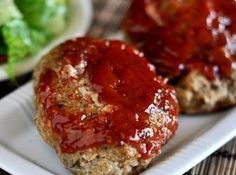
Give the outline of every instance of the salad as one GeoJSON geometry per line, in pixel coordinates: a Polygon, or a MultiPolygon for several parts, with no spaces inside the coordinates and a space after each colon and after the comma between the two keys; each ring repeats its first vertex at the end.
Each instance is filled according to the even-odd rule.
{"type": "Polygon", "coordinates": [[[10,78],[14,78],[15,73],[15,69],[16,63],[26,58],[31,55],[34,55],[54,37],[61,33],[65,29],[67,21],[67,0],[0,0],[0,64],[7,63],[6,70],[10,78]]]}

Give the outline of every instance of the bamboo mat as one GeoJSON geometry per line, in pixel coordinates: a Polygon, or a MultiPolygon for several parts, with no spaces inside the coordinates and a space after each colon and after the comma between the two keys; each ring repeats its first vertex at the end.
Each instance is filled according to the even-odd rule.
{"type": "MultiPolygon", "coordinates": [[[[124,15],[129,7],[129,0],[92,0],[94,7],[94,20],[92,25],[87,35],[99,37],[104,37],[119,31],[121,21],[124,15]]],[[[231,141],[204,160],[183,175],[236,175],[236,138],[231,141]]],[[[9,174],[0,169],[0,175],[9,175],[9,174]]]]}

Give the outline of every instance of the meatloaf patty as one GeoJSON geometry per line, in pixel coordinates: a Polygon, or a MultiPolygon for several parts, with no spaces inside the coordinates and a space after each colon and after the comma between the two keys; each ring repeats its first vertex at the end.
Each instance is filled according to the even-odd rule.
{"type": "Polygon", "coordinates": [[[219,110],[232,106],[236,104],[235,66],[236,60],[236,5],[235,0],[162,0],[133,0],[129,11],[124,21],[124,30],[129,39],[139,47],[144,53],[151,63],[155,65],[158,74],[168,77],[170,81],[176,88],[181,112],[193,114],[208,112],[219,110]]]}
{"type": "Polygon", "coordinates": [[[152,66],[147,62],[142,53],[133,47],[119,41],[98,40],[93,38],[85,37],[68,41],[60,45],[44,56],[34,73],[34,81],[36,113],[35,122],[40,133],[47,143],[53,146],[64,165],[75,174],[108,175],[117,175],[136,174],[148,166],[151,160],[161,152],[161,148],[174,134],[177,128],[178,118],[178,106],[174,88],[166,84],[166,80],[156,75],[152,66]]]}

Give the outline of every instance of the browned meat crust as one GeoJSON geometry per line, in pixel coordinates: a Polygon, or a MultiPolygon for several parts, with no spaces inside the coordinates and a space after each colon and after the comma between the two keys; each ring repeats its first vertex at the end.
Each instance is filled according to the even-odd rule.
{"type": "MultiPolygon", "coordinates": [[[[92,148],[82,151],[78,151],[72,154],[62,152],[59,146],[60,142],[60,137],[53,132],[52,125],[51,123],[46,121],[44,114],[44,110],[43,106],[40,102],[39,98],[36,95],[35,101],[36,111],[36,115],[35,122],[38,129],[44,140],[55,149],[59,157],[64,164],[66,168],[70,170],[75,174],[80,175],[84,175],[88,174],[93,175],[121,175],[136,174],[146,168],[150,162],[152,158],[148,159],[143,159],[135,148],[127,144],[121,146],[105,145],[100,147],[92,148]]],[[[98,100],[97,93],[93,89],[89,81],[88,77],[83,76],[78,83],[80,84],[79,95],[82,97],[80,101],[76,103],[75,101],[68,100],[67,95],[73,92],[73,84],[69,87],[61,87],[61,91],[57,90],[60,95],[60,102],[70,107],[69,111],[74,109],[72,108],[80,108],[87,111],[96,110],[99,112],[100,110],[109,111],[112,106],[104,104],[98,100]],[[85,99],[85,96],[90,99],[89,101],[85,99]]],[[[47,68],[49,67],[55,70],[61,65],[57,64],[57,60],[61,58],[61,47],[59,46],[53,50],[42,59],[34,73],[34,85],[35,89],[37,88],[39,81],[40,74],[47,68]]],[[[153,121],[155,126],[163,126],[163,134],[166,134],[165,137],[166,140],[174,134],[167,126],[170,121],[174,122],[177,126],[177,117],[170,118],[167,116],[158,114],[154,114],[157,116],[158,120],[153,121]]],[[[70,72],[70,67],[65,67],[67,73],[70,72]]],[[[84,71],[82,67],[80,71],[84,71]]]]}
{"type": "Polygon", "coordinates": [[[193,114],[204,113],[208,112],[217,111],[230,107],[236,104],[236,71],[233,71],[230,77],[224,78],[222,79],[218,78],[212,81],[208,79],[200,73],[195,71],[192,71],[184,77],[175,85],[177,93],[177,97],[179,101],[180,107],[182,113],[193,114]]]}

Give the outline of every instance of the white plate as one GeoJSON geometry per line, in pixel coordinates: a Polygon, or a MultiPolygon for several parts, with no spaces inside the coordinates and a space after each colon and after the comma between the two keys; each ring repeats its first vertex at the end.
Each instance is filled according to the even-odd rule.
{"type": "MultiPolygon", "coordinates": [[[[63,166],[56,155],[53,149],[43,141],[36,129],[33,121],[34,115],[32,83],[29,83],[3,99],[0,103],[0,167],[13,174],[22,175],[34,174],[41,175],[49,175],[53,174],[62,175],[68,175],[70,174],[63,166]]],[[[236,108],[233,108],[226,111],[209,115],[191,116],[181,116],[179,128],[176,134],[170,142],[164,147],[163,152],[143,174],[144,175],[181,175],[189,169],[205,158],[232,138],[236,136],[236,108]]],[[[110,38],[123,39],[121,32],[119,34],[108,37],[110,38]]]]}
{"type": "MultiPolygon", "coordinates": [[[[64,32],[59,36],[52,41],[36,55],[28,58],[23,61],[22,61],[16,65],[16,75],[20,75],[24,74],[33,70],[35,66],[41,57],[50,50],[57,45],[62,42],[66,40],[76,36],[80,36],[84,35],[87,31],[91,23],[92,19],[92,4],[91,0],[69,0],[69,17],[68,26],[64,32]]],[[[6,64],[2,64],[0,67],[0,81],[2,81],[8,79],[8,76],[5,70],[6,66],[6,64]]]]}
{"type": "MultiPolygon", "coordinates": [[[[0,167],[4,169],[12,174],[23,175],[35,174],[40,175],[49,175],[53,174],[62,175],[68,175],[70,174],[63,166],[60,162],[54,151],[51,147],[44,142],[34,126],[34,115],[32,83],[29,83],[0,101],[0,167]]],[[[155,161],[150,168],[143,172],[143,175],[181,175],[228,141],[236,136],[236,129],[235,125],[236,119],[236,108],[231,109],[223,112],[210,115],[194,116],[181,116],[179,128],[177,133],[174,137],[164,148],[163,152],[155,161]]]]}

